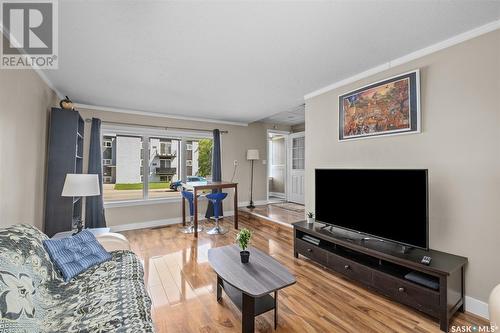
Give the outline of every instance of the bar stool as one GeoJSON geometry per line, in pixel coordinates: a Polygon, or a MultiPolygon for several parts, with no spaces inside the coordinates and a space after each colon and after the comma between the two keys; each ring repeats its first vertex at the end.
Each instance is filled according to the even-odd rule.
{"type": "MultiPolygon", "coordinates": [[[[193,192],[187,191],[182,191],[182,196],[188,201],[189,205],[189,209],[190,221],[188,225],[184,227],[181,228],[180,231],[187,234],[194,233],[194,226],[193,222],[194,218],[194,196],[193,192]]],[[[198,232],[200,232],[203,230],[203,226],[198,225],[198,232]]]]}
{"type": "Polygon", "coordinates": [[[214,235],[220,234],[218,235],[224,234],[228,232],[228,229],[223,227],[219,225],[219,220],[221,204],[222,200],[226,199],[227,193],[219,192],[218,193],[214,193],[208,194],[206,196],[208,200],[212,202],[215,221],[215,227],[207,231],[207,234],[214,235]]]}

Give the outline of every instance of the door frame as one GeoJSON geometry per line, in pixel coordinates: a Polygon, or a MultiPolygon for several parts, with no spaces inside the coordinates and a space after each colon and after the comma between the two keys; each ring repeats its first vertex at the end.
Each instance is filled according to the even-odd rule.
{"type": "Polygon", "coordinates": [[[269,134],[279,134],[285,136],[285,168],[284,185],[285,187],[284,192],[285,196],[284,200],[287,201],[288,197],[288,163],[289,165],[288,159],[289,137],[291,133],[290,131],[277,130],[271,129],[267,129],[266,134],[266,158],[267,162],[266,167],[266,199],[269,204],[271,201],[269,198],[270,191],[269,190],[269,178],[270,174],[269,173],[270,165],[269,152],[270,154],[269,147],[269,134]]]}
{"type": "MultiPolygon", "coordinates": [[[[291,196],[289,192],[291,180],[292,170],[292,155],[291,151],[292,147],[292,141],[294,137],[302,137],[302,135],[305,139],[305,131],[300,131],[302,132],[298,132],[290,133],[288,136],[287,149],[287,161],[286,165],[287,169],[286,174],[287,174],[286,181],[286,194],[287,202],[288,200],[291,196]]],[[[304,166],[304,175],[305,173],[305,164],[304,166]]],[[[304,154],[305,152],[305,146],[304,148],[304,154]]],[[[305,154],[304,156],[304,162],[305,160],[305,154]]]]}

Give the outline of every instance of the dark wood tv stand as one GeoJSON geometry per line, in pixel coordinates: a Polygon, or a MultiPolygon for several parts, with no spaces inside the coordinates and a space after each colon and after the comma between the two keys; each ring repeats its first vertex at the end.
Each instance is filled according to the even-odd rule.
{"type": "Polygon", "coordinates": [[[362,240],[367,236],[337,228],[324,228],[324,224],[319,223],[309,224],[304,221],[294,223],[294,254],[297,259],[300,254],[328,268],[383,294],[391,299],[419,310],[439,320],[441,330],[448,332],[450,318],[457,311],[464,311],[464,269],[467,262],[467,258],[433,250],[426,251],[418,248],[412,248],[402,251],[401,245],[386,241],[362,240]],[[405,279],[405,275],[413,271],[420,273],[430,280],[438,283],[437,290],[405,279]],[[424,255],[432,257],[431,265],[427,266],[419,263],[424,255]],[[319,240],[318,246],[303,239],[305,235],[319,240]]]}

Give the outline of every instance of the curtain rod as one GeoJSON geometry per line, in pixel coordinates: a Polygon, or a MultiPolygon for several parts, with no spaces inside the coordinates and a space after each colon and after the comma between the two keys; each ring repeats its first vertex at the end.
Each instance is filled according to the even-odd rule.
{"type": "MultiPolygon", "coordinates": [[[[135,124],[119,122],[114,122],[102,121],[103,124],[123,125],[130,126],[135,126],[153,128],[158,128],[167,130],[170,129],[178,130],[195,131],[210,132],[210,133],[214,130],[200,129],[191,128],[177,127],[164,126],[150,125],[135,124]]],[[[226,134],[229,132],[226,130],[220,130],[221,135],[222,134],[226,134]]],[[[89,118],[85,119],[86,122],[90,122],[93,121],[89,118]]]]}

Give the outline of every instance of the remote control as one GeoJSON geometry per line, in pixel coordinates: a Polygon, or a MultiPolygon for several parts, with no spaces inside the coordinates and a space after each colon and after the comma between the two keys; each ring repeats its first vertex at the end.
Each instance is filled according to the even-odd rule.
{"type": "Polygon", "coordinates": [[[422,260],[421,258],[421,263],[428,266],[431,263],[432,259],[430,256],[423,256],[422,260]]]}

